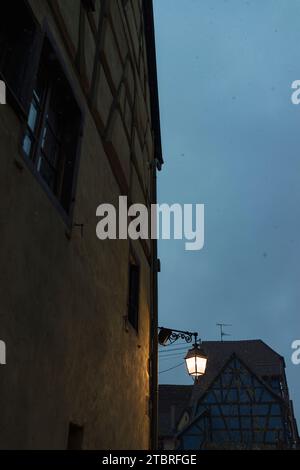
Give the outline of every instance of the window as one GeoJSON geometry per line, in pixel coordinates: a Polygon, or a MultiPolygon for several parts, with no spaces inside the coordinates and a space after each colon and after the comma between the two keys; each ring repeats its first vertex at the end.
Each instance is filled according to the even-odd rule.
{"type": "Polygon", "coordinates": [[[247,416],[251,415],[252,410],[250,405],[248,404],[246,405],[241,405],[240,407],[240,411],[241,415],[245,415],[247,416]]]}
{"type": "Polygon", "coordinates": [[[59,202],[65,213],[69,214],[72,201],[75,168],[81,121],[81,114],[73,95],[71,88],[66,79],[56,55],[48,39],[44,39],[38,71],[28,115],[26,130],[22,147],[26,158],[31,164],[35,172],[40,178],[44,185],[59,202]]]}
{"type": "Polygon", "coordinates": [[[139,293],[140,273],[140,269],[138,265],[132,262],[131,261],[129,269],[129,291],[128,314],[128,320],[130,324],[134,327],[136,331],[138,331],[139,309],[139,293]]]}
{"type": "Polygon", "coordinates": [[[281,417],[275,417],[271,416],[269,420],[269,428],[271,429],[273,428],[278,429],[282,428],[282,421],[281,417]]]}
{"type": "Polygon", "coordinates": [[[237,389],[231,389],[228,391],[227,400],[227,401],[232,402],[236,402],[238,399],[238,394],[237,389]]]}
{"type": "MultiPolygon", "coordinates": [[[[217,405],[212,405],[210,408],[211,417],[212,416],[219,416],[221,414],[220,411],[219,406],[217,405]]],[[[203,407],[198,407],[201,408],[203,407]]]]}
{"type": "Polygon", "coordinates": [[[223,419],[224,418],[218,417],[213,417],[211,420],[213,430],[220,429],[226,429],[225,423],[223,419]]]}
{"type": "Polygon", "coordinates": [[[272,404],[271,409],[271,411],[272,415],[279,416],[281,416],[281,409],[279,404],[272,404]]]}
{"type": "Polygon", "coordinates": [[[242,442],[242,438],[241,433],[240,431],[230,431],[230,441],[233,442],[238,443],[242,442]]]}
{"type": "Polygon", "coordinates": [[[239,429],[240,425],[239,424],[239,419],[234,417],[226,417],[226,419],[227,425],[230,430],[233,429],[239,429]]]}
{"type": "Polygon", "coordinates": [[[208,403],[208,404],[212,403],[216,403],[217,401],[215,396],[213,392],[214,391],[210,391],[206,396],[203,401],[203,403],[208,403]]]}
{"type": "Polygon", "coordinates": [[[269,411],[269,405],[267,404],[255,404],[252,406],[252,410],[254,415],[258,415],[262,416],[263,415],[267,415],[269,411]]]}
{"type": "Polygon", "coordinates": [[[278,433],[273,431],[268,431],[266,434],[266,442],[269,443],[276,443],[278,438],[278,433]]]}
{"type": "Polygon", "coordinates": [[[216,430],[218,431],[213,431],[213,441],[218,442],[226,442],[230,439],[229,438],[227,431],[220,431],[216,430]]]}
{"type": "Polygon", "coordinates": [[[23,108],[23,111],[27,112],[29,106],[30,96],[32,89],[32,82],[35,72],[36,60],[40,45],[40,34],[38,34],[38,29],[29,9],[24,1],[10,1],[8,2],[1,2],[0,29],[0,78],[6,83],[8,90],[8,94],[13,96],[23,108]]]}
{"type": "Polygon", "coordinates": [[[244,429],[250,429],[251,427],[251,418],[249,417],[241,417],[241,427],[244,429]]]}
{"type": "Polygon", "coordinates": [[[70,423],[68,437],[67,450],[80,450],[82,449],[83,439],[84,430],[83,426],[79,426],[73,423],[70,423]]]}

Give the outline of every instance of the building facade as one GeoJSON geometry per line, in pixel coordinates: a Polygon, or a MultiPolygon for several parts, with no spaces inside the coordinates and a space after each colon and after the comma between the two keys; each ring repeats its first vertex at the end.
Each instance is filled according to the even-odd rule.
{"type": "Polygon", "coordinates": [[[1,157],[0,186],[1,262],[0,289],[2,301],[0,315],[0,336],[6,345],[7,364],[0,369],[0,449],[146,449],[155,446],[157,371],[157,250],[155,241],[99,240],[96,236],[96,208],[104,202],[118,207],[119,196],[128,196],[128,205],[141,202],[148,207],[156,201],[156,172],[162,165],[152,2],[137,0],[11,0],[1,4],[0,31],[0,78],[6,85],[7,105],[0,105],[0,149],[1,157]]]}
{"type": "Polygon", "coordinates": [[[295,449],[299,441],[297,426],[286,380],[284,359],[261,341],[233,341],[223,342],[214,341],[202,343],[208,355],[207,373],[191,387],[186,386],[182,395],[182,386],[161,386],[160,393],[160,446],[164,448],[195,449],[239,449],[243,450],[256,449],[295,449]],[[172,393],[174,399],[164,403],[164,398],[172,393]],[[177,415],[176,421],[171,418],[177,415]]]}

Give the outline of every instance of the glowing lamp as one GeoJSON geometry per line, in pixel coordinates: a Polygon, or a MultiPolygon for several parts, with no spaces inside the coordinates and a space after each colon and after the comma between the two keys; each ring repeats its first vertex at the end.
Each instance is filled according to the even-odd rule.
{"type": "Polygon", "coordinates": [[[207,356],[204,351],[204,350],[199,347],[199,346],[195,344],[192,349],[189,350],[185,358],[187,370],[190,376],[197,378],[205,374],[207,363],[207,356]]]}

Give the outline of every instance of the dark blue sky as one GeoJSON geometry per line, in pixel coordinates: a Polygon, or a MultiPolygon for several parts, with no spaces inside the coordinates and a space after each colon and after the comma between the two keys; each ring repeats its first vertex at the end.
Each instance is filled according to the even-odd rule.
{"type": "MultiPolygon", "coordinates": [[[[300,422],[300,367],[291,364],[291,342],[300,337],[300,108],[291,104],[291,83],[300,77],[300,4],[298,0],[155,0],[155,8],[158,66],[163,145],[165,165],[159,177],[159,202],[205,203],[205,248],[199,252],[186,252],[182,241],[162,241],[159,246],[162,269],[160,276],[160,324],[174,328],[198,330],[203,340],[220,339],[216,322],[232,323],[231,339],[262,339],[285,357],[291,394],[300,422]]],[[[183,366],[160,375],[162,383],[190,383],[183,366]]],[[[179,363],[183,358],[176,356],[160,360],[161,371],[179,363]]]]}

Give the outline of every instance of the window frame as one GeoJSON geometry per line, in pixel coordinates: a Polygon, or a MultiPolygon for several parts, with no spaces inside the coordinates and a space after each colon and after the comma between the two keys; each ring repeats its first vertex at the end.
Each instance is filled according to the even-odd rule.
{"type": "MultiPolygon", "coordinates": [[[[19,143],[19,150],[22,156],[22,161],[30,171],[40,185],[50,201],[62,218],[68,229],[71,229],[73,225],[74,209],[75,204],[79,169],[85,119],[85,112],[76,92],[69,74],[67,70],[61,53],[57,45],[49,26],[48,20],[45,18],[39,31],[41,44],[39,50],[39,56],[37,59],[37,65],[35,75],[32,80],[32,86],[30,92],[30,104],[32,103],[35,83],[40,64],[42,51],[45,40],[48,40],[50,45],[54,52],[56,59],[69,86],[74,100],[80,113],[80,120],[78,138],[76,145],[76,151],[74,157],[74,168],[72,180],[72,186],[70,190],[71,198],[70,207],[68,213],[63,207],[59,199],[49,187],[46,182],[37,169],[35,160],[29,159],[23,148],[23,141],[28,128],[28,121],[30,106],[27,113],[22,120],[21,133],[19,143]]],[[[41,128],[38,133],[38,141],[42,138],[41,128]]]]}
{"type": "Polygon", "coordinates": [[[139,334],[140,322],[140,302],[141,280],[141,266],[139,260],[136,255],[131,248],[129,256],[128,275],[128,290],[127,288],[128,293],[127,302],[127,322],[137,335],[139,334]],[[130,300],[131,286],[130,288],[131,278],[131,272],[132,267],[136,268],[138,272],[137,306],[136,321],[135,325],[130,319],[130,306],[131,308],[130,300]]]}

